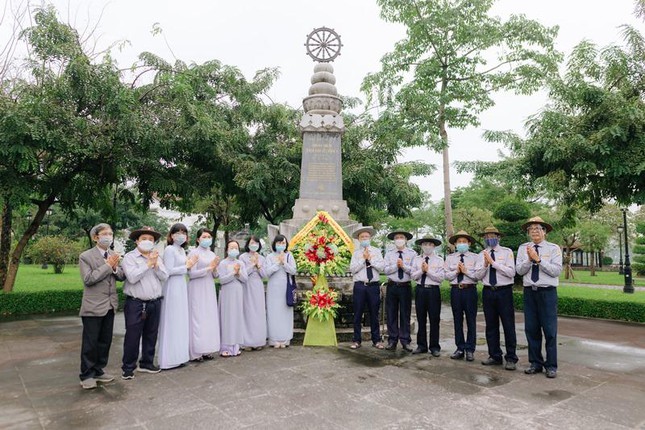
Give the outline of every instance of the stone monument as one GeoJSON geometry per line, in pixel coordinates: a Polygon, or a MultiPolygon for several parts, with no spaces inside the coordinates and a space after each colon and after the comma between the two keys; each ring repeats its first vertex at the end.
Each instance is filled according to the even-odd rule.
{"type": "Polygon", "coordinates": [[[293,218],[285,221],[278,226],[269,226],[269,238],[275,237],[278,232],[290,239],[298,232],[301,227],[315,215],[317,211],[326,210],[344,229],[349,235],[362,225],[349,219],[349,209],[342,193],[341,140],[345,127],[341,113],[343,105],[335,86],[336,80],[331,62],[339,56],[342,45],[340,37],[333,29],[322,27],[312,31],[307,37],[306,44],[307,54],[316,62],[308,96],[303,99],[304,112],[300,124],[303,140],[299,196],[293,207],[293,218]]]}

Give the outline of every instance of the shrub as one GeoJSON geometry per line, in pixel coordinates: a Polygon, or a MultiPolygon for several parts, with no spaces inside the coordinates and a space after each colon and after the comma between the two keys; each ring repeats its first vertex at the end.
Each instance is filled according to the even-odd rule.
{"type": "Polygon", "coordinates": [[[74,242],[63,236],[44,236],[37,240],[31,247],[29,251],[29,255],[35,262],[45,264],[53,264],[55,273],[62,273],[64,269],[65,264],[70,264],[75,262],[82,251],[78,243],[74,242]]]}
{"type": "Polygon", "coordinates": [[[602,261],[603,266],[608,266],[613,264],[613,260],[611,257],[607,256],[603,256],[602,261]]]}

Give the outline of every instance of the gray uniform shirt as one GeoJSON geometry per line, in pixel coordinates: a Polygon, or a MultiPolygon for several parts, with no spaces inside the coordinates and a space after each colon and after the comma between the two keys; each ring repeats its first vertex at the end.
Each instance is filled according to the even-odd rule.
{"type": "MultiPolygon", "coordinates": [[[[366,260],[363,258],[364,248],[360,247],[353,252],[349,268],[350,271],[353,275],[353,282],[361,282],[368,283],[366,260]]],[[[384,272],[385,262],[381,253],[380,249],[372,246],[369,247],[369,252],[371,256],[370,263],[372,268],[373,276],[370,282],[379,282],[379,275],[384,272]]]]}
{"type": "MultiPolygon", "coordinates": [[[[496,286],[505,285],[509,285],[514,283],[515,268],[515,264],[513,251],[509,248],[498,245],[494,248],[495,262],[491,265],[485,266],[485,260],[483,250],[479,255],[479,270],[476,277],[482,281],[483,285],[490,286],[490,268],[493,267],[496,271],[496,275],[497,281],[496,286]]],[[[490,254],[492,248],[486,248],[486,251],[490,254]]]]}
{"type": "Polygon", "coordinates": [[[426,273],[426,277],[424,285],[440,285],[444,278],[444,262],[442,258],[433,253],[429,256],[425,255],[421,255],[416,257],[413,262],[412,278],[420,285],[423,274],[422,265],[425,261],[426,257],[428,257],[428,270],[426,273]]]}
{"type": "Polygon", "coordinates": [[[539,267],[539,278],[536,283],[532,281],[531,276],[532,268],[533,264],[527,253],[527,246],[534,246],[534,242],[529,242],[521,245],[518,250],[516,265],[516,269],[518,274],[523,276],[523,285],[527,287],[546,287],[559,285],[559,276],[562,270],[562,255],[560,247],[558,245],[545,241],[543,241],[538,244],[538,251],[541,261],[537,266],[539,267]]]}
{"type": "MultiPolygon", "coordinates": [[[[464,264],[466,267],[468,273],[463,275],[464,277],[461,283],[464,284],[477,284],[478,281],[477,274],[480,270],[479,265],[479,258],[477,254],[469,251],[463,254],[464,258],[464,264]]],[[[444,264],[445,278],[452,284],[458,284],[457,280],[458,276],[457,269],[462,253],[456,252],[447,256],[446,260],[444,264]]]]}
{"type": "Polygon", "coordinates": [[[410,282],[413,260],[417,256],[416,252],[407,247],[402,250],[403,254],[403,277],[399,279],[397,261],[399,258],[399,250],[396,248],[387,252],[385,256],[385,267],[384,272],[387,276],[389,280],[401,283],[406,282],[410,282]]]}

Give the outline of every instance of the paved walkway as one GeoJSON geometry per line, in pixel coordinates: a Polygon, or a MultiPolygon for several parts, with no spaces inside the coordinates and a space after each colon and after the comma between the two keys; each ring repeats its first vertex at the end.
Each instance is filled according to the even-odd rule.
{"type": "MultiPolygon", "coordinates": [[[[560,281],[561,285],[567,287],[565,286],[587,287],[592,288],[609,289],[620,290],[622,291],[624,287],[621,285],[604,285],[596,284],[580,283],[565,281],[560,281]]],[[[645,291],[645,287],[634,286],[634,291],[645,291]]]]}
{"type": "MultiPolygon", "coordinates": [[[[562,318],[559,325],[559,375],[552,381],[541,375],[532,376],[483,366],[478,362],[486,357],[482,315],[479,316],[477,362],[452,361],[447,356],[453,349],[450,310],[444,306],[441,332],[442,356],[438,358],[412,356],[399,349],[395,352],[377,351],[367,345],[355,352],[342,343],[338,348],[305,348],[297,345],[288,349],[247,352],[236,358],[218,359],[155,375],[139,374],[131,381],[118,380],[93,391],[82,391],[77,380],[81,326],[78,317],[37,318],[0,323],[0,429],[134,428],[153,429],[201,428],[350,429],[427,429],[460,428],[565,429],[606,429],[645,428],[645,325],[562,318]]],[[[117,374],[123,343],[123,316],[118,314],[114,341],[108,371],[117,374]]],[[[521,314],[517,314],[520,368],[528,363],[521,314]]]]}

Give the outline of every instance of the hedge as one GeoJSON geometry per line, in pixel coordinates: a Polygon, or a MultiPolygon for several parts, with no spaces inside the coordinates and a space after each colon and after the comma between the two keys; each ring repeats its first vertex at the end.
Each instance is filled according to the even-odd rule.
{"type": "MultiPolygon", "coordinates": [[[[52,291],[0,293],[0,318],[34,314],[43,314],[65,312],[79,312],[83,290],[64,290],[52,291]]],[[[645,323],[645,303],[625,300],[603,300],[558,296],[558,314],[564,316],[573,316],[627,321],[632,322],[645,323]]],[[[523,291],[514,290],[514,302],[517,310],[523,310],[523,291]]],[[[441,286],[442,301],[447,304],[450,300],[450,287],[441,286]]],[[[122,288],[117,288],[120,307],[124,301],[122,288]]],[[[479,302],[481,307],[481,288],[478,288],[479,302]]]]}

